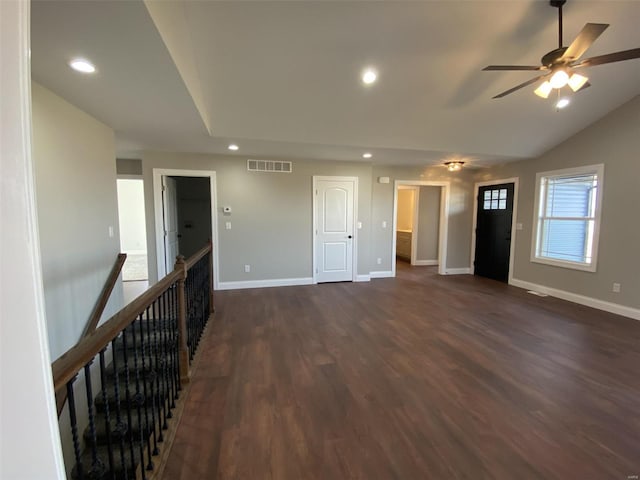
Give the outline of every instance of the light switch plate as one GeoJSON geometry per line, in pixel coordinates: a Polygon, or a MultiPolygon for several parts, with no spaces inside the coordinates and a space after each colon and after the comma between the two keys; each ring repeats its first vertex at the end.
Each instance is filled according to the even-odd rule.
{"type": "Polygon", "coordinates": [[[225,224],[225,228],[226,230],[230,230],[231,228],[231,222],[226,222],[225,224]]]}

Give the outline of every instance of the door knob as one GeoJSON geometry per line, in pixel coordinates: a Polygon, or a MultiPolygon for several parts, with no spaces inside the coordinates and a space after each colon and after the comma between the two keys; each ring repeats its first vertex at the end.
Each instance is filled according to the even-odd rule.
{"type": "Polygon", "coordinates": [[[352,237],[352,235],[348,235],[348,237],[346,238],[351,239],[352,237]]]}

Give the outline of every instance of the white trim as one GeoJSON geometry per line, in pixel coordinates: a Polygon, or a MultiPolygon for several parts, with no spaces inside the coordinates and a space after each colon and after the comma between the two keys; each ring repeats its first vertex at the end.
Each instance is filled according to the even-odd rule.
{"type": "Polygon", "coordinates": [[[371,279],[382,278],[391,278],[396,276],[394,271],[374,271],[370,272],[370,277],[371,279]]]}
{"type": "Polygon", "coordinates": [[[620,315],[640,321],[640,309],[635,308],[597,299],[566,291],[513,278],[510,284],[516,287],[539,292],[568,301],[615,314],[620,315]]]}
{"type": "Polygon", "coordinates": [[[317,217],[317,197],[316,193],[317,187],[317,181],[338,181],[353,182],[354,185],[353,198],[352,253],[352,277],[351,281],[357,281],[357,259],[358,251],[357,247],[358,243],[358,205],[359,201],[358,194],[358,177],[352,176],[313,176],[312,179],[312,254],[312,279],[314,284],[318,283],[317,280],[316,243],[317,217]]]}
{"type": "Polygon", "coordinates": [[[445,274],[448,275],[470,274],[471,274],[471,268],[449,268],[451,269],[447,269],[445,274]]]}
{"type": "Polygon", "coordinates": [[[512,177],[511,178],[491,180],[480,182],[476,182],[474,188],[474,201],[473,208],[472,231],[471,243],[470,266],[469,270],[471,274],[475,274],[475,268],[476,232],[477,222],[478,200],[479,188],[483,186],[500,185],[498,184],[513,183],[514,185],[511,231],[510,252],[509,260],[508,283],[510,284],[513,278],[515,250],[517,215],[519,188],[519,177],[512,177]]]}
{"type": "MultiPolygon", "coordinates": [[[[392,248],[390,258],[391,258],[392,274],[391,276],[395,277],[396,271],[396,264],[395,260],[396,250],[397,208],[397,194],[399,186],[432,186],[441,187],[438,253],[438,273],[442,275],[446,274],[446,266],[448,233],[449,207],[449,198],[450,182],[446,181],[431,181],[409,180],[395,180],[394,185],[393,210],[392,233],[392,248]]],[[[416,231],[416,224],[412,230],[416,231]]],[[[370,273],[374,279],[373,272],[370,273]]]]}
{"type": "Polygon", "coordinates": [[[536,177],[534,203],[532,237],[530,260],[532,262],[555,266],[565,268],[590,272],[596,272],[597,268],[598,246],[599,240],[604,179],[604,163],[571,168],[542,172],[537,172],[536,177]],[[592,260],[590,264],[569,261],[537,256],[538,233],[540,212],[540,193],[541,179],[547,177],[558,177],[580,175],[586,174],[595,174],[597,178],[598,188],[596,192],[596,205],[595,209],[592,251],[592,260]]]}
{"type": "Polygon", "coordinates": [[[2,63],[0,74],[0,97],[2,101],[2,120],[0,124],[0,142],[2,149],[0,156],[0,216],[3,230],[0,234],[0,247],[2,251],[0,274],[0,306],[0,329],[3,337],[0,353],[1,402],[0,475],[4,478],[48,478],[61,480],[66,478],[54,395],[44,298],[42,263],[38,230],[35,176],[34,172],[30,58],[30,1],[0,2],[0,56],[2,63]],[[16,414],[22,409],[29,412],[31,422],[24,422],[16,414]]]}
{"type": "Polygon", "coordinates": [[[411,265],[420,266],[437,266],[438,264],[438,260],[436,259],[432,259],[434,260],[417,260],[411,265]]]}
{"type": "Polygon", "coordinates": [[[220,282],[217,289],[220,290],[226,290],[247,289],[256,288],[279,287],[291,286],[310,285],[314,283],[313,278],[309,277],[302,278],[295,278],[273,279],[260,280],[242,281],[234,281],[220,282]]]}
{"type": "Polygon", "coordinates": [[[358,276],[357,274],[355,281],[358,282],[368,282],[372,279],[371,278],[370,274],[363,275],[365,274],[359,274],[358,276]]]}
{"type": "Polygon", "coordinates": [[[205,177],[210,179],[210,188],[212,232],[211,236],[213,245],[212,259],[213,263],[214,279],[214,289],[219,289],[219,249],[218,232],[217,191],[217,179],[215,171],[177,169],[162,169],[154,168],[152,172],[153,178],[154,214],[156,250],[157,281],[166,275],[164,259],[164,255],[161,256],[161,252],[164,252],[162,209],[162,177],[167,176],[190,177],[205,177]]]}

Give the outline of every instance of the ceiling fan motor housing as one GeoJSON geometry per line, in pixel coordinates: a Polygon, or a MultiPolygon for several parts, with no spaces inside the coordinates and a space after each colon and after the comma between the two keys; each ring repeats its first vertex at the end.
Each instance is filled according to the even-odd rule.
{"type": "Polygon", "coordinates": [[[561,59],[568,47],[562,47],[553,50],[545,54],[541,59],[541,64],[550,68],[551,68],[557,64],[565,63],[561,59]]]}

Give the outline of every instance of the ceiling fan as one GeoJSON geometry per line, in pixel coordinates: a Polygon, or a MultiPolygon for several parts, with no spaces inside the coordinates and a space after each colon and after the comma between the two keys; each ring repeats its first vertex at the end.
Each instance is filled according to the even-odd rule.
{"type": "Polygon", "coordinates": [[[490,65],[484,68],[483,71],[542,71],[542,74],[501,93],[492,98],[501,98],[540,80],[545,79],[535,91],[536,95],[546,99],[554,88],[558,90],[568,85],[575,93],[590,86],[587,77],[574,71],[581,68],[640,58],[640,48],[631,49],[584,59],[580,60],[580,58],[602,33],[608,28],[609,24],[587,23],[568,47],[563,46],[562,6],[566,3],[566,0],[550,0],[550,6],[558,8],[559,24],[559,47],[547,53],[541,58],[541,66],[500,65],[490,65]]]}

